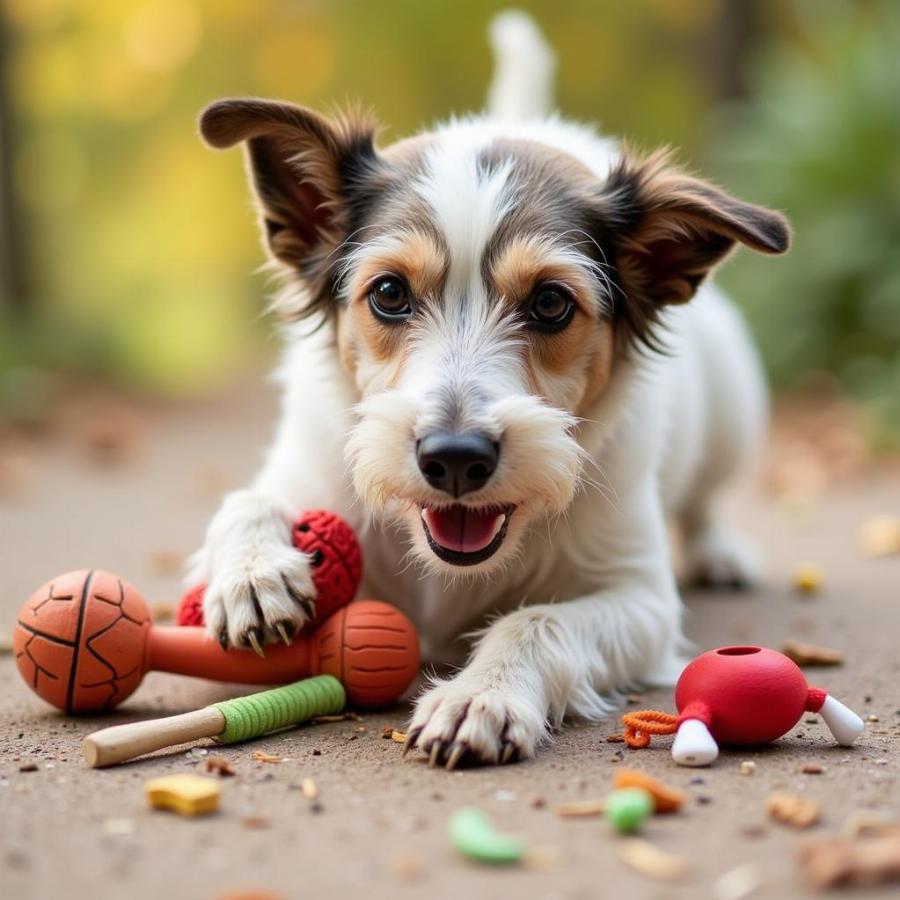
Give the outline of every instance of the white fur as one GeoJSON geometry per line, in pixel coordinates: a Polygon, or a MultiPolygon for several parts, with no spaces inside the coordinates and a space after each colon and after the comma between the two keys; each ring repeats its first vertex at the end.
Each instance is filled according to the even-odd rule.
{"type": "MultiPolygon", "coordinates": [[[[709,573],[754,577],[752,558],[733,538],[725,539],[710,511],[716,489],[753,455],[765,423],[765,394],[757,360],[741,321],[714,286],[704,285],[691,303],[667,313],[667,355],[639,355],[615,369],[610,383],[581,422],[528,392],[519,347],[522,335],[488,305],[479,271],[480,253],[509,201],[505,169],[486,175],[474,166],[475,151],[497,135],[524,136],[567,151],[602,177],[615,159],[615,144],[558,119],[514,123],[486,117],[455,121],[437,131],[429,178],[419,185],[451,250],[451,283],[444,306],[429,313],[417,327],[416,348],[399,382],[388,391],[360,372],[353,383],[339,366],[328,328],[301,338],[302,325],[287,334],[287,351],[278,376],[285,392],[275,441],[253,486],[228,497],[210,527],[206,548],[198,554],[194,576],[210,583],[204,610],[213,631],[227,618],[229,635],[236,642],[248,620],[247,594],[252,584],[268,626],[289,612],[282,577],[301,595],[311,591],[306,562],[289,548],[288,520],[302,508],[325,507],[341,511],[359,532],[366,560],[363,594],[391,600],[414,620],[428,662],[460,663],[471,649],[463,635],[482,629],[468,662],[452,679],[436,682],[419,698],[410,728],[421,747],[438,752],[456,741],[478,759],[492,763],[531,754],[566,714],[594,719],[610,713],[619,692],[642,685],[674,682],[683,663],[680,601],[671,567],[665,527],[666,513],[680,517],[689,529],[691,564],[709,573]],[[447,397],[465,424],[504,439],[499,468],[475,501],[520,503],[497,562],[457,572],[432,556],[423,538],[417,503],[447,501],[425,485],[414,461],[415,441],[444,416],[447,397]]],[[[514,95],[516,80],[503,79],[494,99],[508,114],[528,106],[514,95]]]]}

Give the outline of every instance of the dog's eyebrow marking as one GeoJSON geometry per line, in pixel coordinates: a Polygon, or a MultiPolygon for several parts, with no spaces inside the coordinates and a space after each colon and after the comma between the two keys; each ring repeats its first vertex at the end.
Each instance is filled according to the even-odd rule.
{"type": "Polygon", "coordinates": [[[348,254],[343,263],[342,276],[345,299],[351,299],[358,294],[365,281],[380,274],[395,273],[405,277],[416,298],[430,300],[439,294],[447,269],[447,255],[432,233],[414,228],[409,228],[393,234],[379,236],[361,245],[348,254]]]}
{"type": "Polygon", "coordinates": [[[473,278],[480,277],[480,266],[485,250],[501,221],[514,206],[514,198],[511,188],[512,160],[505,160],[496,165],[487,165],[478,157],[485,144],[483,137],[467,132],[443,132],[426,154],[425,171],[414,187],[431,209],[449,251],[448,290],[461,295],[471,292],[473,278]]]}
{"type": "Polygon", "coordinates": [[[564,234],[552,237],[538,234],[523,234],[513,236],[497,250],[489,266],[489,275],[496,291],[506,304],[514,307],[523,300],[539,281],[556,281],[570,290],[574,298],[591,318],[611,313],[609,298],[605,290],[599,287],[603,282],[604,271],[596,262],[578,249],[580,242],[576,235],[564,234]]]}

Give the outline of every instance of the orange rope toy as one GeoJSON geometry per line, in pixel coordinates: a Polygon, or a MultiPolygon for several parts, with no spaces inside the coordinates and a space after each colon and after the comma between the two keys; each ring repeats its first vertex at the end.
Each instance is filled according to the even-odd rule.
{"type": "Polygon", "coordinates": [[[656,734],[663,735],[676,733],[680,720],[680,716],[653,709],[624,714],[621,719],[624,729],[624,740],[627,745],[633,748],[646,748],[650,743],[651,735],[656,734]]]}

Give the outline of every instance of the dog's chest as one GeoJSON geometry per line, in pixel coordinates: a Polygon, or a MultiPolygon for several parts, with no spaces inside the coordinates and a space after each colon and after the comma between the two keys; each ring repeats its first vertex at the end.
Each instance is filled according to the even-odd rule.
{"type": "Polygon", "coordinates": [[[451,580],[439,575],[427,575],[408,555],[408,544],[401,533],[368,525],[360,533],[365,563],[360,596],[371,597],[391,602],[409,616],[419,632],[423,661],[455,665],[464,662],[471,648],[471,635],[488,624],[493,617],[523,605],[544,602],[550,599],[568,599],[571,593],[561,589],[567,580],[561,568],[569,568],[537,533],[530,535],[521,560],[501,577],[451,580]]]}

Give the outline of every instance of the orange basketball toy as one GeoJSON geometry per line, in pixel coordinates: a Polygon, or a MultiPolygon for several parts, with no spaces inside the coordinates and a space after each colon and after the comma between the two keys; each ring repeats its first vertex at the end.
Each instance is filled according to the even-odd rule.
{"type": "Polygon", "coordinates": [[[155,670],[246,684],[282,684],[315,674],[332,674],[343,683],[350,703],[362,707],[384,706],[396,700],[412,682],[419,665],[418,639],[412,623],[394,606],[375,600],[360,600],[338,610],[313,631],[299,635],[290,646],[268,646],[264,659],[243,648],[224,650],[199,627],[153,627],[147,604],[135,588],[110,572],[82,570],[61,575],[36,590],[22,608],[14,631],[14,652],[20,673],[32,689],[47,702],[70,714],[102,711],[116,706],[134,691],[147,671],[155,670]]]}

